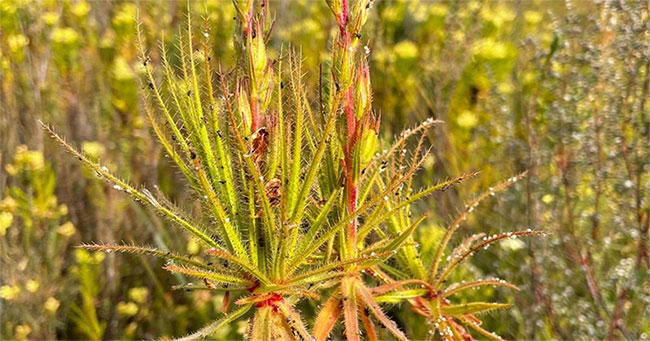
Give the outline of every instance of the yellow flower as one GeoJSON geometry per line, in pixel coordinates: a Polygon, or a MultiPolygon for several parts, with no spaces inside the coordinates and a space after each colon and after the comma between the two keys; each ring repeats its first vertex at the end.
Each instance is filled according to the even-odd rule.
{"type": "Polygon", "coordinates": [[[44,305],[45,310],[49,312],[53,313],[57,311],[60,305],[60,303],[57,299],[53,297],[49,297],[46,301],[44,305]]]}
{"type": "Polygon", "coordinates": [[[40,286],[38,281],[34,280],[29,280],[26,284],[26,289],[31,293],[38,291],[39,287],[40,286]]]}
{"type": "Polygon", "coordinates": [[[124,27],[128,27],[132,26],[135,20],[137,9],[134,4],[125,4],[121,6],[112,20],[113,25],[118,26],[124,27]]]}
{"type": "Polygon", "coordinates": [[[529,71],[527,72],[525,72],[522,78],[525,85],[526,84],[531,84],[535,82],[536,81],[536,77],[534,73],[529,71]]]}
{"type": "Polygon", "coordinates": [[[448,8],[446,5],[442,4],[434,4],[429,7],[429,11],[431,15],[438,17],[445,17],[448,12],[448,8]]]}
{"type": "MultiPolygon", "coordinates": [[[[34,171],[42,169],[45,165],[44,158],[42,152],[38,151],[34,151],[28,150],[27,146],[23,145],[19,145],[16,149],[14,156],[14,161],[12,167],[16,168],[13,170],[14,174],[19,169],[24,169],[34,171]]],[[[9,169],[7,169],[8,173],[11,173],[9,169]]]]}
{"type": "Polygon", "coordinates": [[[511,82],[503,82],[498,85],[498,89],[501,93],[506,94],[510,94],[513,92],[514,88],[511,82]]]}
{"type": "Polygon", "coordinates": [[[49,26],[51,26],[55,24],[58,20],[59,19],[59,15],[55,12],[46,12],[42,17],[44,22],[49,26]]]}
{"type": "Polygon", "coordinates": [[[127,81],[131,80],[135,78],[135,74],[125,58],[120,56],[116,58],[113,64],[112,69],[112,75],[116,81],[127,81]]]}
{"type": "Polygon", "coordinates": [[[508,57],[509,49],[508,45],[503,42],[498,41],[491,37],[487,38],[481,39],[474,44],[472,48],[472,52],[476,55],[486,59],[503,59],[508,57]]]}
{"type": "Polygon", "coordinates": [[[105,150],[104,146],[100,143],[96,141],[86,141],[82,143],[82,151],[87,155],[92,158],[98,158],[102,156],[104,154],[105,150]]]}
{"type": "Polygon", "coordinates": [[[52,41],[58,44],[63,45],[72,45],[76,43],[80,40],[79,34],[73,29],[68,27],[64,28],[57,27],[53,30],[52,35],[52,41]]]}
{"type": "Polygon", "coordinates": [[[104,252],[98,251],[97,251],[91,255],[88,251],[81,249],[77,249],[76,252],[76,258],[78,263],[83,264],[99,264],[104,260],[105,256],[104,252]]]}
{"type": "Polygon", "coordinates": [[[8,228],[8,227],[12,225],[13,221],[13,214],[9,212],[0,212],[0,235],[5,235],[8,228]]]}
{"type": "Polygon", "coordinates": [[[85,1],[80,1],[71,8],[71,11],[75,16],[80,17],[84,17],[89,13],[90,9],[90,5],[85,1]]]}
{"type": "Polygon", "coordinates": [[[138,324],[135,322],[131,322],[131,323],[127,325],[127,326],[124,330],[125,334],[128,335],[133,335],[137,329],[138,324]]]}
{"type": "Polygon", "coordinates": [[[17,8],[15,3],[11,1],[1,1],[0,4],[0,11],[1,9],[3,15],[7,15],[8,16],[15,14],[17,8]]]}
{"type": "Polygon", "coordinates": [[[555,197],[551,194],[547,194],[542,197],[542,201],[546,204],[549,204],[553,202],[554,198],[555,197]]]}
{"type": "Polygon", "coordinates": [[[9,175],[14,176],[16,175],[18,171],[16,167],[15,166],[11,164],[7,164],[5,167],[5,170],[9,175]]]}
{"type": "Polygon", "coordinates": [[[7,39],[10,51],[13,53],[17,53],[18,52],[28,44],[29,42],[28,38],[21,34],[15,34],[13,35],[9,35],[7,39]]]}
{"type": "Polygon", "coordinates": [[[15,335],[16,339],[26,339],[26,338],[31,332],[32,331],[30,326],[26,324],[21,324],[16,327],[16,333],[15,335]]]}
{"type": "Polygon", "coordinates": [[[454,32],[451,34],[452,40],[458,42],[462,42],[465,38],[465,34],[463,31],[459,30],[459,31],[454,32]]]}
{"type": "Polygon", "coordinates": [[[57,228],[57,233],[58,233],[66,237],[69,237],[75,234],[76,230],[74,226],[71,222],[68,221],[62,225],[57,228]]]}
{"type": "Polygon", "coordinates": [[[200,249],[200,246],[198,242],[193,238],[187,242],[187,244],[186,249],[189,254],[193,255],[198,253],[200,249]]]}
{"type": "Polygon", "coordinates": [[[524,17],[525,21],[532,25],[535,25],[542,21],[542,16],[539,12],[533,11],[527,11],[524,13],[524,17]]]}
{"type": "Polygon", "coordinates": [[[418,53],[418,47],[411,41],[407,40],[403,40],[395,45],[394,49],[394,53],[397,55],[398,59],[412,59],[417,57],[418,53]]]}
{"type": "Polygon", "coordinates": [[[21,291],[21,289],[17,286],[3,285],[5,286],[0,287],[0,298],[10,301],[15,299],[20,295],[21,291]]]}
{"type": "Polygon", "coordinates": [[[465,110],[457,117],[457,121],[458,125],[464,128],[471,128],[475,126],[478,122],[478,119],[476,114],[471,111],[467,110],[465,110]]]}
{"type": "Polygon", "coordinates": [[[126,316],[132,316],[138,313],[138,307],[135,303],[131,302],[119,302],[116,307],[117,312],[121,315],[126,316]]]}
{"type": "Polygon", "coordinates": [[[106,255],[102,252],[101,251],[97,251],[93,254],[93,258],[94,264],[99,264],[104,260],[106,255]]]}
{"type": "Polygon", "coordinates": [[[129,298],[134,301],[138,303],[142,304],[146,302],[149,291],[146,287],[134,287],[136,288],[131,288],[128,293],[129,298]]]}

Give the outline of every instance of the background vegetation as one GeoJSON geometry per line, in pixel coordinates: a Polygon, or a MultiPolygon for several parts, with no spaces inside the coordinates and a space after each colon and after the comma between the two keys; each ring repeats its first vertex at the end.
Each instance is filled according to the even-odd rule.
{"type": "MultiPolygon", "coordinates": [[[[430,2],[384,1],[376,3],[367,25],[370,69],[374,87],[374,108],[381,114],[384,139],[431,116],[446,122],[428,136],[434,152],[417,180],[422,187],[468,171],[481,171],[479,178],[417,204],[419,210],[436,213],[417,234],[424,254],[434,249],[443,229],[467,201],[496,182],[527,169],[530,175],[505,193],[485,202],[462,227],[459,235],[536,228],[552,232],[551,236],[523,241],[513,239],[482,252],[454,278],[504,277],[522,289],[516,295],[487,288],[471,294],[515,303],[515,307],[486,315],[486,328],[510,339],[581,338],[645,339],[650,336],[650,219],[650,6],[649,2],[477,1],[430,2]]],[[[81,251],[72,246],[91,241],[132,242],[197,253],[198,242],[164,228],[166,223],[87,171],[51,142],[38,125],[37,118],[54,124],[72,143],[137,184],[157,185],[182,202],[185,185],[153,139],[139,100],[141,70],[135,46],[135,15],[138,9],[154,64],[160,64],[155,41],[163,40],[171,47],[186,13],[185,1],[145,2],[26,1],[8,0],[0,1],[0,166],[0,336],[4,339],[137,339],[180,335],[200,327],[219,314],[221,297],[202,292],[170,291],[170,287],[186,280],[165,271],[158,260],[81,251]]],[[[302,49],[306,77],[313,85],[335,27],[325,3],[310,1],[271,2],[277,17],[269,52],[275,55],[286,42],[302,49]]],[[[234,51],[231,42],[235,11],[230,1],[190,2],[195,18],[208,14],[214,52],[224,69],[233,65],[234,51]]],[[[388,311],[403,328],[417,329],[417,319],[404,304],[388,311]]],[[[236,323],[219,331],[222,338],[240,338],[244,328],[236,323]]]]}

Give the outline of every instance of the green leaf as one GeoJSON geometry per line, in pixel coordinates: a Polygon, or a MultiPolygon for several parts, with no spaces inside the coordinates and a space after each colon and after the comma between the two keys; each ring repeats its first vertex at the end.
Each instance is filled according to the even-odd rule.
{"type": "Polygon", "coordinates": [[[427,289],[404,289],[406,290],[401,290],[375,297],[375,301],[379,303],[399,303],[406,299],[414,298],[422,296],[428,293],[430,291],[427,289]]]}
{"type": "Polygon", "coordinates": [[[497,309],[510,308],[511,304],[494,303],[482,302],[473,302],[471,303],[462,304],[443,306],[441,308],[441,314],[448,316],[458,316],[470,314],[475,314],[497,309]]]}

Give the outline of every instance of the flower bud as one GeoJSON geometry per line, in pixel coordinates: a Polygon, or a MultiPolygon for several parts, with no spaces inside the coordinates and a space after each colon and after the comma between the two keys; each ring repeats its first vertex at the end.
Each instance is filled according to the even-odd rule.
{"type": "Polygon", "coordinates": [[[369,11],[372,6],[373,0],[361,0],[356,2],[354,7],[352,11],[354,20],[351,24],[351,29],[356,33],[360,32],[362,27],[366,22],[368,17],[369,11]]]}
{"type": "Polygon", "coordinates": [[[255,33],[252,39],[251,52],[251,60],[255,78],[258,80],[262,77],[267,65],[267,57],[265,44],[263,35],[260,27],[259,22],[256,22],[255,29],[255,33]]]}
{"type": "Polygon", "coordinates": [[[360,160],[361,168],[365,168],[373,157],[376,151],[378,143],[378,139],[377,134],[373,129],[365,129],[362,133],[359,148],[360,154],[360,160]]]}
{"type": "Polygon", "coordinates": [[[266,69],[261,79],[258,79],[259,88],[260,104],[260,109],[261,113],[265,113],[267,110],[271,102],[273,90],[273,84],[274,74],[272,65],[267,65],[266,69]]]}
{"type": "Polygon", "coordinates": [[[364,57],[359,72],[356,78],[355,103],[356,107],[355,114],[356,119],[359,120],[365,115],[369,113],[371,108],[372,94],[371,83],[370,85],[369,68],[367,62],[364,57]]]}
{"type": "Polygon", "coordinates": [[[348,10],[348,0],[326,0],[327,5],[331,10],[335,17],[340,30],[343,32],[347,24],[348,16],[347,12],[348,10]]]}
{"type": "Polygon", "coordinates": [[[250,17],[249,13],[251,13],[251,10],[253,6],[253,0],[233,0],[233,3],[237,12],[245,27],[247,26],[250,17]]]}
{"type": "Polygon", "coordinates": [[[251,123],[252,121],[250,105],[246,91],[243,91],[241,84],[238,84],[235,91],[235,98],[237,105],[237,109],[244,125],[244,130],[247,134],[251,134],[251,123]]]}
{"type": "Polygon", "coordinates": [[[333,68],[334,78],[337,83],[339,88],[344,91],[348,89],[351,84],[353,78],[354,66],[353,55],[354,57],[354,49],[350,46],[348,37],[343,37],[347,40],[340,40],[337,42],[338,46],[337,50],[335,51],[334,62],[335,67],[333,68]]]}

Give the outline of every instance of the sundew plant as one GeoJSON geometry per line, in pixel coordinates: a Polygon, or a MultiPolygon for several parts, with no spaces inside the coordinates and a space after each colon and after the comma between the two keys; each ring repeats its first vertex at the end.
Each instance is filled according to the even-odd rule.
{"type": "Polygon", "coordinates": [[[498,240],[542,233],[531,230],[488,236],[480,234],[470,237],[450,252],[446,250],[454,233],[479,202],[517,182],[524,174],[510,178],[471,201],[447,229],[432,260],[424,260],[412,234],[429,215],[412,216],[411,204],[433,193],[446,190],[478,173],[468,173],[415,191],[412,180],[429,151],[424,145],[427,129],[443,122],[430,119],[399,134],[391,145],[379,139],[380,116],[372,110],[372,90],[363,27],[372,11],[372,0],[327,0],[337,25],[328,60],[319,70],[307,70],[319,75],[313,94],[305,83],[301,52],[288,46],[275,55],[266,47],[274,22],[269,1],[233,1],[237,15],[234,42],[237,64],[229,67],[210,57],[210,26],[196,23],[189,15],[174,49],[160,44],[161,70],[155,68],[138,27],[138,51],[142,69],[143,109],[164,152],[185,179],[201,210],[175,203],[156,188],[146,188],[117,177],[114,171],[74,148],[44,123],[45,129],[78,160],[117,189],[146,206],[203,244],[197,256],[132,244],[85,244],[84,249],[155,256],[166,260],[165,270],[196,280],[189,284],[178,285],[175,289],[200,290],[223,294],[223,316],[182,340],[208,337],[223,325],[247,318],[246,337],[252,340],[290,339],[327,340],[339,324],[348,340],[396,338],[406,340],[410,336],[384,311],[382,304],[405,303],[428,324],[430,338],[459,339],[499,336],[481,328],[478,314],[509,305],[486,301],[455,302],[454,295],[469,289],[487,285],[517,288],[504,280],[488,278],[468,283],[448,283],[449,276],[463,261],[498,240]],[[301,313],[296,304],[304,300],[322,303],[317,315],[301,313]]]}

